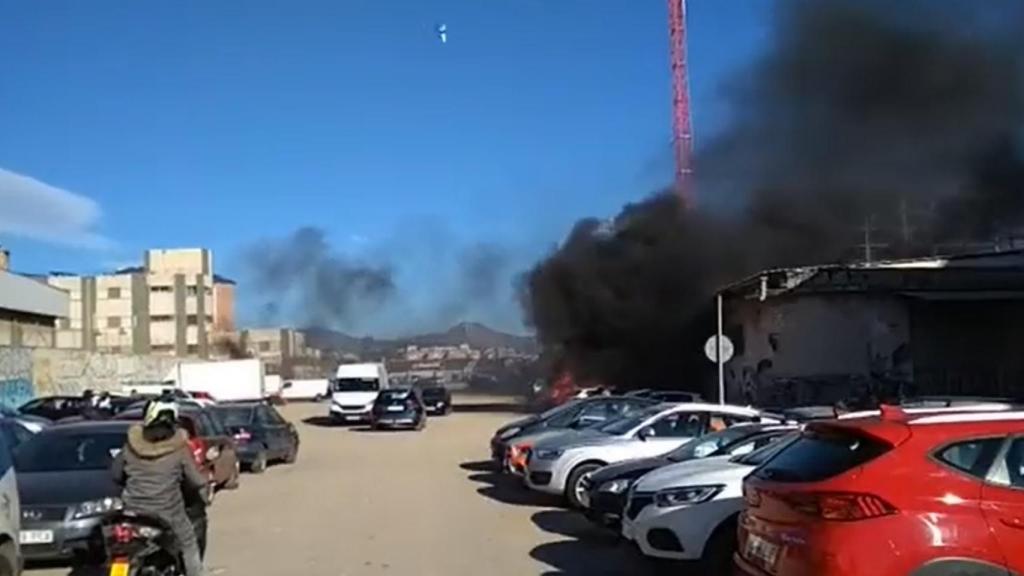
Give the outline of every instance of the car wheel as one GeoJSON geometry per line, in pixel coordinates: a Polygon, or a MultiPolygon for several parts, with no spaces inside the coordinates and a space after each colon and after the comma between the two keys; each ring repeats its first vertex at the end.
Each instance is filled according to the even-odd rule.
{"type": "Polygon", "coordinates": [[[293,464],[297,461],[298,457],[298,443],[290,449],[283,460],[285,464],[293,464]]]}
{"type": "Polygon", "coordinates": [[[716,528],[705,545],[704,551],[701,558],[702,572],[710,574],[727,574],[732,567],[732,559],[737,547],[737,517],[734,516],[721,524],[716,528]]]}
{"type": "Polygon", "coordinates": [[[565,491],[565,497],[570,507],[576,509],[580,509],[584,508],[584,500],[586,497],[583,486],[583,480],[588,476],[602,467],[604,465],[597,463],[585,463],[576,467],[570,474],[567,481],[565,491]]]}
{"type": "Polygon", "coordinates": [[[8,542],[0,546],[0,576],[16,576],[18,573],[18,566],[17,555],[13,543],[8,542]]]}
{"type": "Polygon", "coordinates": [[[257,474],[263,473],[267,469],[268,459],[265,451],[261,450],[256,456],[253,461],[249,466],[250,473],[257,474]]]}

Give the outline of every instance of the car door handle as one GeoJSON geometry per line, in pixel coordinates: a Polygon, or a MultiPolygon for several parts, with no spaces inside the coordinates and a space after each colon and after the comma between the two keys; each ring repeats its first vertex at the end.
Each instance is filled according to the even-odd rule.
{"type": "Polygon", "coordinates": [[[1012,528],[1024,530],[1024,519],[1017,517],[1000,517],[1000,522],[1006,526],[1012,528]]]}

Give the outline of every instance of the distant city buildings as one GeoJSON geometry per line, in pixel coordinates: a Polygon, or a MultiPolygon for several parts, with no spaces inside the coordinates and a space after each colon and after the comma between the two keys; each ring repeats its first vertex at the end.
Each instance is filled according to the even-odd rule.
{"type": "Polygon", "coordinates": [[[213,274],[212,252],[205,249],[146,250],[143,266],[121,269],[109,274],[87,276],[53,273],[46,278],[47,283],[68,293],[70,304],[67,316],[58,321],[55,346],[115,353],[154,354],[208,358],[217,328],[234,328],[234,283],[213,274]]]}

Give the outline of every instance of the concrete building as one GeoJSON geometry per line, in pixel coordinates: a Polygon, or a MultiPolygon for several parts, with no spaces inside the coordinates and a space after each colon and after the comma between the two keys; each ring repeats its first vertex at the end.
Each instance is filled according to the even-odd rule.
{"type": "Polygon", "coordinates": [[[212,253],[203,249],[146,250],[144,266],[121,269],[111,274],[84,276],[53,274],[46,279],[49,284],[69,293],[70,307],[67,319],[58,327],[57,347],[114,352],[209,357],[216,318],[222,326],[234,326],[233,282],[213,275],[212,253]],[[231,287],[218,291],[218,281],[231,287]],[[218,306],[218,294],[224,297],[218,306]]]}
{"type": "Polygon", "coordinates": [[[249,357],[258,358],[263,361],[267,374],[280,375],[286,378],[315,378],[327,376],[322,360],[321,351],[308,345],[304,331],[287,328],[255,328],[217,335],[212,355],[219,358],[240,357],[249,357]]]}
{"type": "Polygon", "coordinates": [[[1024,252],[1018,251],[845,266],[840,265],[768,270],[723,289],[725,334],[735,343],[736,356],[725,365],[729,400],[778,406],[802,403],[829,403],[842,399],[918,394],[959,394],[1019,396],[1024,376],[1024,292],[1024,252]]]}
{"type": "Polygon", "coordinates": [[[69,307],[69,296],[62,291],[30,278],[11,273],[8,269],[10,258],[8,250],[0,248],[0,346],[41,347],[53,347],[56,342],[56,326],[58,320],[66,317],[69,307]]]}

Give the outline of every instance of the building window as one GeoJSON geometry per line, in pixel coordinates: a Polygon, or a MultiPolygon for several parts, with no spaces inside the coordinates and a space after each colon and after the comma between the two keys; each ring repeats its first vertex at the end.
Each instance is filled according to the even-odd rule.
{"type": "Polygon", "coordinates": [[[172,352],[175,350],[175,346],[172,344],[159,344],[151,346],[152,352],[172,352]]]}
{"type": "Polygon", "coordinates": [[[198,293],[198,287],[196,286],[187,286],[187,295],[192,296],[196,296],[198,293]]]}
{"type": "Polygon", "coordinates": [[[196,315],[188,315],[187,318],[187,324],[190,326],[194,326],[198,325],[198,316],[196,315]]]}
{"type": "Polygon", "coordinates": [[[152,322],[166,322],[173,321],[174,316],[170,315],[152,315],[150,318],[152,322]]]}
{"type": "Polygon", "coordinates": [[[65,330],[70,328],[70,318],[59,318],[57,322],[57,327],[60,329],[65,329],[65,330]]]}
{"type": "Polygon", "coordinates": [[[120,328],[122,324],[120,317],[107,317],[107,328],[120,328]]]}
{"type": "Polygon", "coordinates": [[[107,289],[107,299],[121,299],[121,287],[112,287],[107,289]]]}
{"type": "Polygon", "coordinates": [[[259,341],[258,346],[260,352],[269,352],[271,348],[271,344],[268,342],[260,342],[259,341]]]}
{"type": "Polygon", "coordinates": [[[190,354],[198,354],[199,350],[199,345],[190,344],[188,345],[187,346],[187,353],[190,354]]]}
{"type": "Polygon", "coordinates": [[[109,348],[110,353],[117,354],[121,354],[122,350],[121,346],[113,346],[109,348]]]}
{"type": "Polygon", "coordinates": [[[165,293],[174,291],[171,286],[151,286],[150,289],[151,292],[163,292],[165,293]]]}

